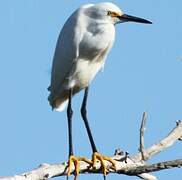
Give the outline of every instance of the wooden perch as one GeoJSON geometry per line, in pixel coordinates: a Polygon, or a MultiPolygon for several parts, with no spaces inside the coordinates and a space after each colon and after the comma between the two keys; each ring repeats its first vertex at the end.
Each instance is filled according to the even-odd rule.
{"type": "MultiPolygon", "coordinates": [[[[146,113],[143,114],[142,122],[140,130],[140,145],[139,152],[133,156],[129,156],[121,150],[116,150],[115,154],[112,158],[116,163],[117,171],[113,171],[109,162],[105,161],[108,169],[108,173],[114,173],[123,174],[131,176],[137,176],[142,179],[151,180],[155,180],[158,178],[148,173],[152,172],[159,171],[164,169],[175,168],[175,167],[180,168],[182,167],[182,159],[175,160],[156,163],[148,165],[145,161],[151,158],[158,153],[173,145],[177,141],[182,139],[182,122],[178,120],[176,127],[163,139],[157,143],[146,149],[144,147],[144,131],[146,120],[146,113]]],[[[67,176],[67,162],[63,162],[65,163],[49,165],[51,164],[42,164],[37,168],[31,171],[22,174],[9,177],[0,177],[0,180],[46,180],[54,177],[63,176],[67,176]]],[[[84,162],[80,162],[80,174],[101,173],[100,166],[100,162],[97,162],[95,169],[91,168],[88,164],[84,162]]],[[[72,169],[72,174],[74,173],[74,169],[72,169]]]]}

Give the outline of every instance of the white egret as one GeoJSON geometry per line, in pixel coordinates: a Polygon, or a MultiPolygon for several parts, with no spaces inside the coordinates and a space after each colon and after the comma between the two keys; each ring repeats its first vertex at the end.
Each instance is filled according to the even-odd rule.
{"type": "Polygon", "coordinates": [[[106,57],[112,46],[115,38],[115,25],[119,23],[132,21],[133,22],[152,24],[150,21],[140,18],[124,14],[117,6],[109,2],[103,2],[105,3],[89,4],[83,5],[74,12],[67,20],[62,29],[58,39],[53,61],[51,77],[51,83],[48,89],[50,93],[48,100],[53,109],[58,111],[62,111],[68,103],[67,111],[69,138],[69,150],[68,171],[68,175],[70,175],[72,162],[75,166],[75,177],[77,177],[79,170],[78,162],[81,160],[86,161],[94,167],[96,163],[96,160],[100,160],[104,177],[106,176],[107,170],[103,160],[109,161],[115,167],[115,162],[111,159],[98,153],[96,146],[94,142],[88,122],[86,108],[89,85],[95,76],[104,65],[106,57]],[[78,158],[74,156],[72,142],[72,117],[73,113],[71,105],[73,95],[74,95],[83,89],[85,90],[85,92],[81,108],[81,114],[84,121],[93,152],[92,161],[90,161],[85,158],[78,158]]]}

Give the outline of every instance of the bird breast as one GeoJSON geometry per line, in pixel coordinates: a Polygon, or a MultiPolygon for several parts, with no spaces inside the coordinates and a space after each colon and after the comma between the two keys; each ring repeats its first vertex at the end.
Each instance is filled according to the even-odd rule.
{"type": "Polygon", "coordinates": [[[98,24],[92,23],[88,25],[88,26],[79,45],[79,57],[82,59],[88,60],[92,61],[96,59],[97,56],[101,56],[99,55],[104,53],[103,52],[107,53],[108,50],[109,52],[109,47],[111,47],[113,43],[115,35],[115,29],[113,24],[98,24]]]}
{"type": "Polygon", "coordinates": [[[82,59],[79,59],[76,67],[76,71],[74,77],[75,86],[79,88],[80,89],[87,87],[93,79],[97,73],[102,67],[103,66],[103,62],[97,63],[99,62],[94,62],[86,61],[82,59]]]}
{"type": "Polygon", "coordinates": [[[104,27],[103,28],[100,24],[100,27],[95,27],[94,31],[88,31],[85,33],[79,46],[79,57],[76,64],[75,72],[74,74],[72,83],[81,88],[86,88],[84,87],[88,86],[95,76],[104,65],[105,60],[109,51],[111,48],[113,44],[115,33],[114,26],[112,25],[104,25],[104,27]]]}

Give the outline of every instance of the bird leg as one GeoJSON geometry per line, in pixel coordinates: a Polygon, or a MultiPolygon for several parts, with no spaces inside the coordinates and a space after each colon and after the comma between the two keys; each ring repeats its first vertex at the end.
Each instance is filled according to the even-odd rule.
{"type": "Polygon", "coordinates": [[[72,89],[70,89],[69,96],[69,98],[67,110],[68,127],[68,131],[69,145],[69,156],[73,155],[73,150],[72,135],[72,121],[73,111],[71,106],[72,102],[72,89]]]}
{"type": "Polygon", "coordinates": [[[92,160],[92,165],[93,169],[95,167],[98,160],[99,160],[101,164],[101,168],[104,176],[104,180],[107,174],[107,169],[106,165],[104,161],[107,161],[111,163],[112,164],[112,168],[115,170],[116,170],[116,166],[114,160],[106,156],[104,156],[98,153],[97,149],[96,148],[95,142],[94,142],[90,127],[89,126],[87,115],[86,107],[87,101],[89,87],[88,89],[88,86],[85,90],[83,101],[81,109],[81,114],[87,131],[91,146],[93,151],[92,160]]]}
{"type": "Polygon", "coordinates": [[[67,169],[68,167],[67,174],[67,179],[69,175],[70,176],[72,169],[72,163],[74,166],[75,177],[74,179],[76,180],[79,173],[79,161],[83,161],[89,164],[89,166],[93,162],[83,157],[76,157],[73,155],[73,151],[72,134],[72,121],[73,111],[71,106],[72,98],[72,88],[69,93],[69,99],[67,111],[68,126],[69,142],[69,157],[68,164],[67,169]]]}
{"type": "Polygon", "coordinates": [[[87,113],[87,109],[86,109],[88,94],[89,88],[88,86],[85,90],[84,96],[81,108],[81,114],[86,128],[89,139],[93,152],[97,152],[96,146],[92,135],[90,127],[88,122],[87,113]]]}

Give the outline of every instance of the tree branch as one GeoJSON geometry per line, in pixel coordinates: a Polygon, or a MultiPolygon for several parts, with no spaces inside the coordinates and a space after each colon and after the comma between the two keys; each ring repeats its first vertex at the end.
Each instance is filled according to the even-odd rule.
{"type": "Polygon", "coordinates": [[[182,159],[176,159],[178,160],[167,161],[153,164],[149,165],[139,166],[135,168],[127,170],[121,171],[122,174],[125,173],[128,175],[134,175],[142,173],[148,173],[162,170],[167,169],[173,168],[178,167],[176,168],[181,168],[182,164],[182,159]]]}
{"type": "MultiPolygon", "coordinates": [[[[145,150],[145,156],[146,160],[150,159],[153,156],[161,152],[162,151],[163,151],[171,146],[182,137],[182,122],[180,121],[178,121],[177,125],[169,134],[169,135],[157,143],[153,145],[145,150]]],[[[141,153],[139,151],[139,153],[133,156],[132,159],[137,162],[137,161],[141,161],[142,159],[141,153]]]]}
{"type": "MultiPolygon", "coordinates": [[[[137,176],[142,179],[151,180],[156,180],[156,177],[148,173],[176,167],[182,167],[182,159],[175,160],[171,161],[162,162],[150,165],[146,164],[146,160],[150,159],[151,157],[160,152],[171,146],[178,140],[182,138],[182,122],[180,121],[177,122],[177,126],[170,132],[168,136],[163,139],[159,142],[146,149],[144,147],[144,128],[146,120],[146,115],[144,112],[143,116],[140,131],[140,152],[130,157],[120,150],[117,150],[115,154],[112,158],[116,163],[116,172],[111,167],[112,165],[107,161],[104,161],[108,169],[108,173],[113,173],[124,174],[132,176],[137,176]]],[[[0,177],[0,180],[46,180],[54,177],[61,176],[67,176],[67,162],[63,162],[65,163],[49,165],[51,164],[42,164],[37,168],[31,171],[22,174],[9,177],[0,177]]],[[[80,162],[80,174],[91,173],[101,173],[100,166],[100,162],[97,163],[95,168],[90,167],[86,162],[80,162]]],[[[73,175],[74,171],[74,167],[71,172],[73,175]]]]}
{"type": "Polygon", "coordinates": [[[144,140],[144,135],[145,127],[147,118],[147,114],[148,113],[144,112],[142,117],[142,121],[140,129],[140,146],[139,151],[141,152],[142,160],[145,161],[145,155],[144,140]]]}

